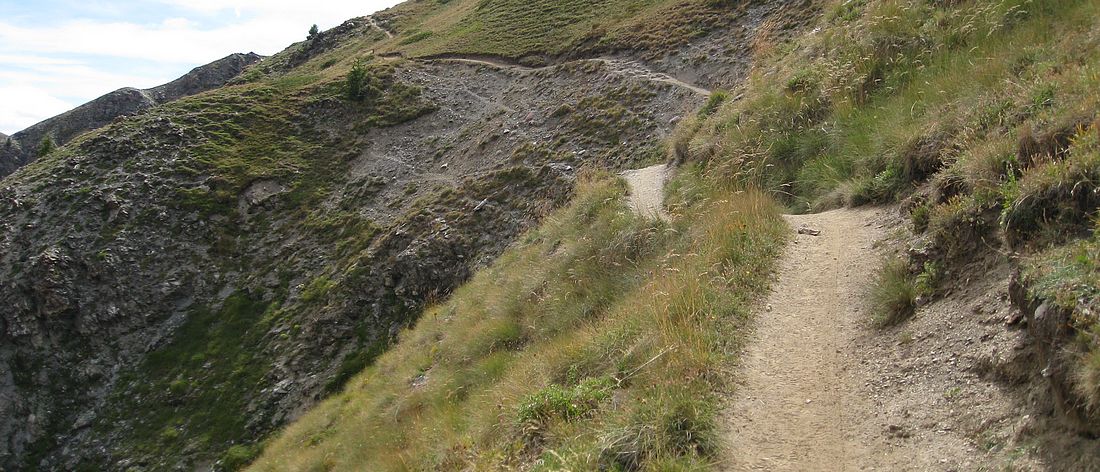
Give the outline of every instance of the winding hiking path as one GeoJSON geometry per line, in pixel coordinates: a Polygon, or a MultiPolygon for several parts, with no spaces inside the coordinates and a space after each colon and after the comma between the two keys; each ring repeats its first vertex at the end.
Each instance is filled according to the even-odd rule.
{"type": "Polygon", "coordinates": [[[380,31],[385,34],[388,39],[392,39],[396,36],[392,32],[387,29],[383,27],[375,20],[373,16],[367,16],[366,20],[371,27],[376,29],[380,31]]]}
{"type": "Polygon", "coordinates": [[[857,340],[864,328],[864,301],[879,259],[872,247],[883,231],[869,222],[874,220],[875,210],[842,209],[818,214],[785,217],[795,230],[803,226],[822,231],[819,236],[798,234],[789,245],[780,263],[778,280],[756,319],[756,328],[742,355],[739,381],[725,419],[728,428],[724,440],[728,455],[723,462],[724,470],[809,471],[887,470],[907,469],[904,464],[891,463],[882,451],[871,451],[881,433],[869,420],[876,417],[875,407],[861,394],[857,340]]]}
{"type": "MultiPolygon", "coordinates": [[[[575,62],[589,61],[607,64],[609,68],[618,73],[647,80],[653,82],[664,83],[679,87],[704,96],[711,96],[711,91],[663,73],[655,71],[638,62],[622,59],[600,58],[579,59],[575,62]]],[[[534,71],[558,66],[559,64],[537,67],[528,66],[498,57],[474,55],[445,55],[447,56],[431,57],[420,59],[439,62],[451,62],[485,66],[501,69],[510,69],[526,71],[534,71]]]]}
{"type": "Polygon", "coordinates": [[[626,171],[621,174],[629,187],[628,204],[635,213],[647,217],[667,220],[668,216],[663,206],[664,194],[664,187],[669,177],[670,169],[666,164],[660,164],[641,169],[626,171]]]}

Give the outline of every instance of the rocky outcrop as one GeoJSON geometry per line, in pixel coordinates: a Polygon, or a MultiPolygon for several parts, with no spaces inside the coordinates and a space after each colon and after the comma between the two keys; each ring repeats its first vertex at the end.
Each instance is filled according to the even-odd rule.
{"type": "Polygon", "coordinates": [[[81,134],[108,124],[117,118],[137,113],[156,105],[219,87],[238,75],[247,67],[259,61],[262,57],[253,53],[243,54],[237,53],[196,68],[185,75],[167,84],[146,90],[123,88],[102,96],[60,115],[50,118],[12,135],[10,146],[5,138],[0,146],[0,178],[5,177],[24,165],[34,160],[40,144],[45,139],[49,139],[56,145],[63,145],[81,134]]]}
{"type": "Polygon", "coordinates": [[[239,75],[248,67],[264,58],[256,53],[236,53],[192,70],[183,76],[169,83],[146,90],[158,104],[196,94],[222,86],[239,75]]]}

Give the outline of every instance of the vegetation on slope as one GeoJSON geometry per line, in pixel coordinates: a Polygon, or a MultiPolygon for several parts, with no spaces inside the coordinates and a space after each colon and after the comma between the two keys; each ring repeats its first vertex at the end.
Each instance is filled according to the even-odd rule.
{"type": "MultiPolygon", "coordinates": [[[[448,301],[436,307],[393,350],[349,384],[347,391],[320,406],[270,444],[254,470],[367,469],[373,470],[499,468],[533,463],[534,468],[653,470],[705,467],[713,452],[714,392],[723,387],[722,367],[736,342],[747,304],[763,285],[766,269],[783,235],[772,198],[796,211],[904,200],[918,231],[926,233],[937,255],[916,268],[892,264],[880,292],[883,324],[905,322],[918,296],[934,296],[948,266],[962,262],[1003,235],[1014,249],[1028,251],[1093,233],[1095,212],[1097,111],[1100,104],[1095,2],[1039,0],[984,2],[868,0],[831,3],[817,30],[785,44],[770,44],[764,36],[754,44],[755,68],[736,101],[721,93],[697,116],[684,121],[668,145],[673,158],[684,165],[684,176],[670,184],[670,203],[679,211],[670,228],[625,216],[614,185],[599,179],[587,182],[577,200],[448,301]],[[764,187],[768,197],[746,188],[764,187]]],[[[444,26],[404,41],[415,51],[467,52],[461,48],[509,56],[564,51],[584,36],[571,29],[500,47],[478,35],[492,29],[491,17],[471,27],[457,6],[432,18],[444,26]],[[560,49],[547,48],[544,38],[553,38],[560,49]],[[432,48],[444,43],[458,45],[450,51],[432,48]]],[[[1096,302],[1095,273],[1095,238],[1037,254],[1037,266],[1063,268],[1036,276],[1039,288],[1087,315],[1096,302]]],[[[1079,323],[1079,383],[1085,398],[1099,398],[1095,317],[1085,317],[1079,323]]],[[[495,15],[506,19],[512,12],[502,7],[495,15]]],[[[469,11],[474,2],[457,2],[469,11]]]]}
{"type": "Polygon", "coordinates": [[[403,51],[407,55],[468,54],[491,55],[538,61],[550,56],[583,54],[609,50],[633,49],[649,55],[656,55],[672,47],[682,45],[724,24],[733,14],[750,3],[730,0],[471,0],[421,0],[403,4],[381,16],[393,17],[400,34],[382,47],[403,51]]]}
{"type": "Polygon", "coordinates": [[[691,468],[708,463],[715,451],[716,391],[725,387],[726,373],[751,301],[765,286],[773,256],[784,241],[785,228],[769,198],[757,192],[709,196],[694,175],[681,178],[682,194],[691,196],[672,225],[633,216],[624,204],[622,182],[604,175],[582,178],[575,203],[549,217],[544,224],[443,303],[429,309],[395,347],[348,384],[346,391],[320,405],[272,442],[252,470],[446,470],[534,465],[540,470],[691,468]]]}
{"type": "Polygon", "coordinates": [[[1020,0],[964,2],[868,0],[833,3],[817,31],[785,44],[758,43],[755,68],[743,90],[743,99],[723,106],[711,116],[685,122],[670,146],[680,160],[708,167],[718,183],[754,181],[775,193],[795,211],[810,211],[845,205],[897,202],[911,215],[915,231],[925,236],[929,258],[884,271],[879,288],[880,321],[889,325],[910,315],[916,295],[933,295],[941,281],[962,264],[1004,247],[1040,264],[1061,268],[1030,277],[1038,285],[1032,296],[1057,299],[1076,316],[1077,353],[1065,358],[1078,378],[1078,394],[1095,410],[1100,394],[1095,388],[1097,351],[1095,314],[1096,290],[1067,287],[1096,287],[1088,261],[1099,201],[1100,67],[1098,24],[1100,5],[1090,1],[1020,0]]]}
{"type": "MultiPolygon", "coordinates": [[[[319,109],[360,131],[405,122],[432,110],[415,87],[395,81],[391,66],[373,65],[360,69],[372,92],[352,104],[344,99],[345,79],[338,69],[323,75],[295,73],[258,78],[173,102],[86,136],[30,165],[18,178],[34,179],[41,173],[55,172],[56,162],[88,152],[80,146],[120,146],[128,142],[142,150],[156,150],[157,159],[144,159],[131,148],[113,152],[81,172],[102,171],[95,178],[79,176],[85,186],[71,197],[77,202],[93,198],[91,188],[109,184],[113,167],[126,174],[172,176],[170,188],[156,188],[141,195],[151,205],[169,206],[102,223],[89,247],[100,247],[97,260],[112,258],[111,246],[127,231],[142,231],[160,213],[185,215],[173,221],[177,231],[208,243],[215,258],[202,268],[209,274],[240,271],[259,279],[268,275],[275,282],[260,290],[246,279],[235,283],[233,295],[218,304],[198,303],[187,309],[189,316],[172,338],[154,349],[133,369],[122,373],[110,394],[107,408],[92,426],[98,436],[114,435],[110,455],[82,463],[86,470],[103,470],[105,461],[124,459],[136,464],[163,467],[191,453],[221,458],[229,465],[255,452],[248,440],[256,435],[261,406],[250,404],[272,367],[267,346],[297,343],[303,318],[316,310],[320,297],[333,286],[313,283],[296,296],[291,295],[291,260],[272,261],[270,253],[251,247],[275,225],[301,226],[326,249],[324,259],[313,253],[311,259],[334,267],[301,266],[310,271],[338,270],[361,255],[379,232],[377,226],[357,213],[322,205],[347,170],[346,143],[317,127],[319,109]],[[257,181],[273,181],[286,190],[275,211],[248,215],[240,203],[244,190],[257,181]],[[200,231],[186,225],[198,221],[218,222],[200,231]],[[166,150],[179,145],[175,156],[166,150]]],[[[25,462],[34,465],[56,446],[52,433],[33,447],[25,462]]],[[[381,347],[376,338],[359,338],[361,357],[376,355],[381,347]]],[[[196,264],[204,256],[194,255],[181,265],[196,264]]],[[[120,199],[133,197],[116,189],[120,199]]]]}

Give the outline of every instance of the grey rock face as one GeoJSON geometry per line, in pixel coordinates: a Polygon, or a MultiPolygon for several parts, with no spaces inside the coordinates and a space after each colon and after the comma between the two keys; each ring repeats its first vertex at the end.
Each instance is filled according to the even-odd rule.
{"type": "Polygon", "coordinates": [[[39,144],[47,137],[57,145],[63,145],[81,134],[108,124],[117,118],[137,113],[156,105],[219,87],[238,75],[250,65],[259,61],[262,57],[253,53],[243,54],[236,53],[203,66],[197,67],[184,76],[169,83],[147,90],[125,88],[109,93],[62,114],[45,120],[11,136],[11,144],[7,143],[7,137],[0,138],[0,179],[35,159],[39,144]]]}

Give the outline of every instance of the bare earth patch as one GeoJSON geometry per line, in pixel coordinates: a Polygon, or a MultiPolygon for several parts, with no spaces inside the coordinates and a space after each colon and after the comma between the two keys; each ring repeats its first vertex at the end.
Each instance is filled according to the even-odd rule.
{"type": "Polygon", "coordinates": [[[668,215],[663,206],[664,194],[664,186],[669,177],[670,170],[666,164],[660,164],[641,169],[626,171],[621,174],[629,186],[628,202],[633,211],[643,216],[668,220],[668,215]]]}

